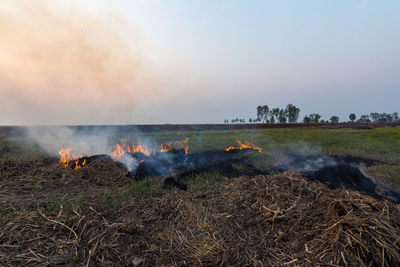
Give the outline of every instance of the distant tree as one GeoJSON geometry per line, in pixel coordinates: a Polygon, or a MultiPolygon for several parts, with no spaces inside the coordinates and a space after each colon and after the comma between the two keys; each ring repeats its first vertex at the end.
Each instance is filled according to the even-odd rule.
{"type": "Polygon", "coordinates": [[[264,117],[263,116],[263,108],[262,106],[258,106],[257,109],[257,119],[260,121],[262,121],[264,117]]]}
{"type": "Polygon", "coordinates": [[[392,113],[394,121],[399,121],[399,117],[398,112],[394,112],[393,115],[392,113]]]}
{"type": "Polygon", "coordinates": [[[285,110],[288,117],[288,119],[289,123],[293,123],[297,122],[300,111],[300,109],[295,106],[291,104],[288,104],[285,110]]]}
{"type": "Polygon", "coordinates": [[[273,108],[273,110],[272,108],[270,112],[269,116],[270,114],[270,119],[271,123],[276,123],[274,122],[279,121],[279,115],[280,109],[278,108],[273,108]]]}
{"type": "Polygon", "coordinates": [[[250,123],[254,122],[253,121],[250,117],[249,122],[250,123]]]}
{"type": "Polygon", "coordinates": [[[362,123],[372,122],[371,121],[369,115],[361,115],[359,120],[358,121],[362,123]]]}
{"type": "Polygon", "coordinates": [[[262,108],[263,117],[266,123],[268,123],[268,119],[269,113],[270,112],[269,109],[268,105],[263,105],[262,108]]]}
{"type": "Polygon", "coordinates": [[[388,122],[399,121],[399,116],[397,112],[391,113],[393,114],[379,113],[375,112],[370,114],[370,119],[374,122],[378,122],[383,123],[388,122]]]}
{"type": "Polygon", "coordinates": [[[378,121],[380,116],[379,117],[379,113],[375,112],[374,113],[370,113],[369,119],[370,118],[373,122],[377,122],[378,121]]]}
{"type": "Polygon", "coordinates": [[[338,123],[339,121],[339,117],[337,116],[332,116],[330,119],[331,123],[338,123]]]}
{"type": "Polygon", "coordinates": [[[286,109],[284,110],[285,109],[281,109],[279,112],[278,118],[279,116],[279,122],[282,123],[286,123],[287,121],[288,114],[286,109]]]}
{"type": "Polygon", "coordinates": [[[319,114],[314,114],[314,121],[315,123],[319,123],[319,121],[321,117],[321,115],[319,114]]]}
{"type": "Polygon", "coordinates": [[[274,122],[275,124],[275,117],[273,113],[272,114],[272,110],[269,114],[269,119],[270,117],[269,122],[273,124],[274,122]]]}
{"type": "Polygon", "coordinates": [[[316,113],[312,113],[314,114],[310,114],[309,117],[312,123],[319,123],[319,121],[321,117],[321,115],[316,113]]]}
{"type": "Polygon", "coordinates": [[[389,115],[388,117],[388,114],[384,113],[378,113],[378,119],[375,121],[382,123],[387,122],[391,119],[389,115]]]}
{"type": "Polygon", "coordinates": [[[303,122],[306,123],[311,123],[311,118],[307,115],[303,118],[303,122]]]}
{"type": "Polygon", "coordinates": [[[356,119],[356,115],[353,113],[352,112],[349,116],[349,119],[352,121],[350,122],[354,122],[356,119]]]}
{"type": "Polygon", "coordinates": [[[385,114],[384,112],[384,116],[386,117],[386,122],[392,122],[393,121],[393,117],[392,114],[385,114]]]}

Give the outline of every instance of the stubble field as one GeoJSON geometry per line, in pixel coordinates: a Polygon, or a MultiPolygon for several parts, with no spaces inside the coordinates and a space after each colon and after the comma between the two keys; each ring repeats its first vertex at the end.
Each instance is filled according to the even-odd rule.
{"type": "MultiPolygon", "coordinates": [[[[339,187],[333,188],[318,180],[310,180],[302,172],[292,169],[248,175],[244,166],[230,166],[236,175],[227,175],[215,169],[206,169],[186,175],[179,181],[185,184],[185,190],[164,183],[163,179],[150,177],[135,180],[123,165],[110,160],[106,161],[96,160],[76,170],[64,167],[55,154],[49,155],[40,143],[24,135],[23,131],[7,130],[0,133],[0,265],[10,266],[19,265],[66,265],[70,266],[127,265],[133,266],[206,265],[280,265],[284,266],[315,265],[399,266],[400,262],[400,205],[389,198],[379,198],[359,190],[339,187]]],[[[371,163],[363,167],[363,174],[377,185],[398,192],[400,187],[400,127],[394,127],[340,128],[290,128],[177,131],[177,130],[141,132],[113,131],[109,138],[110,144],[122,141],[136,143],[144,139],[160,143],[188,138],[189,153],[194,154],[209,151],[224,151],[238,140],[251,142],[262,149],[261,154],[249,150],[242,153],[259,170],[270,170],[285,163],[291,155],[302,158],[324,155],[357,157],[371,163]]]]}

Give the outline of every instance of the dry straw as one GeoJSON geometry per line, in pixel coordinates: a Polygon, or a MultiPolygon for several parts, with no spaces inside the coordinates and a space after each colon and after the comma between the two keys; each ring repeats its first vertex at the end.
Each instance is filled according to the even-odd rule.
{"type": "MultiPolygon", "coordinates": [[[[72,264],[69,266],[122,265],[138,264],[147,266],[164,265],[190,265],[209,266],[224,265],[243,266],[247,265],[264,266],[398,266],[400,262],[400,206],[385,200],[378,200],[360,193],[341,189],[331,190],[317,182],[308,182],[297,173],[288,172],[269,176],[243,177],[227,180],[216,186],[198,186],[187,191],[173,190],[162,197],[142,198],[126,203],[104,205],[94,195],[78,207],[62,207],[58,210],[50,211],[39,208],[32,211],[15,212],[11,215],[3,216],[0,221],[0,265],[11,266],[18,265],[39,266],[72,264]]],[[[95,176],[104,177],[104,187],[111,181],[121,185],[126,182],[118,169],[109,170],[110,179],[103,173],[93,174],[95,168],[79,171],[78,178],[66,178],[72,186],[86,178],[100,186],[103,182],[96,181],[95,176]]],[[[57,175],[69,175],[62,169],[57,169],[57,175]]],[[[35,175],[32,170],[25,176],[35,175]]],[[[12,172],[12,166],[6,170],[12,172]]],[[[90,183],[86,181],[88,189],[90,183]]]]}

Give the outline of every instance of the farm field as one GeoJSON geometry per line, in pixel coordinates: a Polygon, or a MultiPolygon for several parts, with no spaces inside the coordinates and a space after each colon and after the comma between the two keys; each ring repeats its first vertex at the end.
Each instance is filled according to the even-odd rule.
{"type": "MultiPolygon", "coordinates": [[[[165,177],[143,177],[136,180],[123,165],[112,160],[94,160],[78,169],[63,166],[57,153],[49,155],[41,142],[18,131],[0,132],[0,265],[67,265],[71,266],[122,265],[138,266],[227,265],[369,265],[394,266],[400,263],[400,205],[391,198],[361,190],[366,182],[345,181],[351,188],[332,183],[320,175],[334,175],[330,172],[319,172],[319,176],[314,176],[308,171],[297,170],[290,162],[294,159],[301,161],[335,159],[354,159],[368,163],[362,167],[362,177],[393,194],[400,191],[400,126],[360,128],[321,128],[317,127],[295,128],[201,130],[191,131],[174,130],[141,132],[113,131],[107,136],[110,147],[121,142],[136,144],[146,141],[161,144],[187,139],[188,156],[181,156],[190,161],[190,155],[225,155],[229,166],[215,157],[216,165],[225,165],[224,169],[206,166],[179,176],[179,183],[184,184],[185,188],[165,183],[165,177]],[[237,147],[237,140],[261,148],[260,152],[250,149],[227,155],[227,147],[237,147]]],[[[344,170],[357,170],[357,178],[361,174],[353,161],[344,170]]],[[[327,167],[331,171],[339,167],[338,163],[327,167]]],[[[340,182],[342,172],[333,172],[340,182]]]]}

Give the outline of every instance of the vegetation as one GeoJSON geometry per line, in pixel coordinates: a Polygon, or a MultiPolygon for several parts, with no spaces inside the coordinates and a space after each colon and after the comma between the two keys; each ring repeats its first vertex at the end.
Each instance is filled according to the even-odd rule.
{"type": "Polygon", "coordinates": [[[360,120],[359,118],[358,122],[366,123],[364,122],[379,122],[377,123],[393,122],[400,121],[399,118],[398,112],[395,112],[391,114],[381,113],[373,112],[375,113],[370,113],[370,115],[361,115],[360,120]]]}
{"type": "Polygon", "coordinates": [[[337,116],[333,116],[330,118],[330,122],[333,123],[338,123],[339,121],[339,117],[337,116]]]}
{"type": "MultiPolygon", "coordinates": [[[[270,108],[266,105],[258,106],[256,112],[257,117],[254,119],[251,118],[247,121],[250,123],[292,123],[296,123],[298,120],[300,109],[295,106],[291,104],[288,104],[285,109],[275,108],[270,108]]],[[[391,122],[399,122],[400,119],[397,111],[391,114],[381,113],[374,112],[368,115],[361,115],[357,122],[359,123],[376,122],[380,123],[391,122]]],[[[332,116],[329,121],[321,120],[321,115],[317,113],[313,113],[304,116],[303,123],[326,123],[324,122],[339,123],[339,116],[332,116]]],[[[247,120],[237,118],[231,120],[231,123],[245,123],[247,120]]],[[[355,122],[357,117],[355,113],[349,114],[349,119],[351,122],[355,122]]],[[[229,123],[229,120],[225,119],[223,123],[229,123]]]]}
{"type": "Polygon", "coordinates": [[[353,113],[352,112],[349,116],[350,121],[353,122],[356,120],[356,115],[353,113]]]}
{"type": "Polygon", "coordinates": [[[304,117],[303,122],[306,123],[317,123],[321,122],[319,120],[321,119],[321,115],[316,113],[312,113],[314,114],[307,115],[304,117]]]}
{"type": "MultiPolygon", "coordinates": [[[[311,262],[323,265],[331,264],[336,254],[335,265],[360,265],[365,264],[395,266],[400,261],[399,246],[399,205],[375,199],[352,190],[339,189],[331,190],[319,182],[306,181],[299,174],[290,172],[267,176],[243,177],[228,179],[215,172],[203,172],[187,178],[188,191],[165,187],[161,180],[147,178],[137,181],[123,174],[115,164],[89,165],[75,171],[63,168],[56,159],[41,158],[42,152],[32,149],[35,145],[16,137],[1,139],[0,148],[1,193],[0,199],[0,265],[10,266],[29,265],[129,265],[142,261],[144,266],[178,264],[197,265],[245,265],[253,260],[255,255],[273,255],[273,257],[255,258],[266,265],[288,265],[296,259],[296,264],[305,265],[311,262]],[[306,252],[302,257],[295,256],[299,247],[306,252]]],[[[347,154],[377,160],[377,164],[367,168],[366,172],[400,188],[400,127],[384,127],[365,129],[326,129],[314,127],[246,130],[211,130],[179,132],[175,131],[143,133],[139,137],[161,142],[183,136],[189,138],[190,153],[215,149],[222,150],[237,140],[250,141],[264,149],[261,153],[251,153],[251,159],[261,166],[273,165],[284,159],[287,152],[302,155],[321,154],[347,154]]],[[[114,140],[138,138],[130,133],[117,133],[114,140]]]]}

